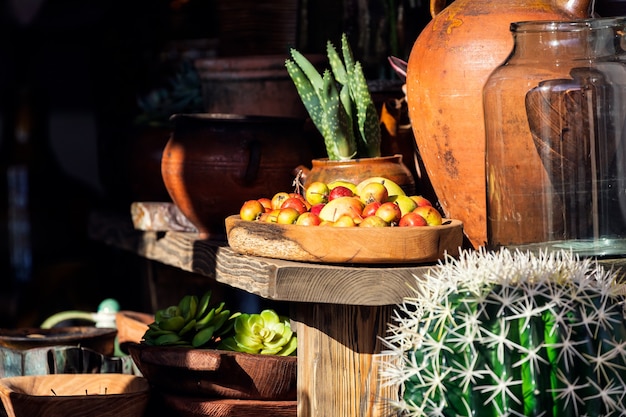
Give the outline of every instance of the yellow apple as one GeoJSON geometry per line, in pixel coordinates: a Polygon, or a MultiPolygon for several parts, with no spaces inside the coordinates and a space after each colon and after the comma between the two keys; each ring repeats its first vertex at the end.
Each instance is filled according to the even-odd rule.
{"type": "Polygon", "coordinates": [[[431,206],[420,206],[412,210],[424,218],[429,226],[436,226],[441,225],[443,220],[441,215],[438,210],[431,206]]]}
{"type": "Polygon", "coordinates": [[[387,188],[389,196],[398,195],[406,195],[403,189],[396,183],[389,179],[382,177],[370,177],[360,182],[356,187],[356,193],[354,194],[360,195],[362,190],[365,186],[371,182],[375,182],[382,183],[387,188]]]}
{"type": "Polygon", "coordinates": [[[358,197],[351,196],[353,197],[339,197],[328,202],[320,211],[319,216],[322,221],[327,221],[334,222],[343,215],[348,215],[354,218],[361,218],[361,215],[364,205],[358,197]]]}

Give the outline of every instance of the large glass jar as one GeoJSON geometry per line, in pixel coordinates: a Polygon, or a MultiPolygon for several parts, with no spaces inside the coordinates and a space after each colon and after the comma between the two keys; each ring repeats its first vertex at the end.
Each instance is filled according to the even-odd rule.
{"type": "Polygon", "coordinates": [[[568,248],[581,255],[626,255],[626,73],[626,65],[620,61],[624,58],[624,20],[619,18],[603,18],[572,21],[533,21],[512,23],[510,27],[515,45],[508,58],[492,73],[484,87],[484,102],[486,137],[487,229],[489,248],[505,246],[536,249],[568,248]]]}

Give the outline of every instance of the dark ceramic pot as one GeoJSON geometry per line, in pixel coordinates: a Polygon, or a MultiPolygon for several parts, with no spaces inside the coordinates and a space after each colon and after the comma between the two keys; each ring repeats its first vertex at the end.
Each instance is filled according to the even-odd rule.
{"type": "Polygon", "coordinates": [[[220,114],[180,114],[172,116],[173,132],[164,149],[161,165],[163,181],[173,201],[181,211],[198,229],[203,238],[225,239],[225,218],[229,215],[239,213],[240,206],[247,200],[273,196],[276,192],[293,190],[294,171],[297,166],[310,163],[312,156],[311,146],[303,130],[303,120],[298,119],[262,116],[248,116],[220,114]]]}

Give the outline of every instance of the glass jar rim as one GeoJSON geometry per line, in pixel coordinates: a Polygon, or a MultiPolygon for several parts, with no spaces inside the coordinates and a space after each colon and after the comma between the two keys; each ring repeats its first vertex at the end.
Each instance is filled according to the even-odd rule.
{"type": "Polygon", "coordinates": [[[512,22],[510,25],[510,31],[515,33],[526,32],[530,33],[541,32],[570,32],[599,29],[603,29],[618,26],[626,26],[626,16],[619,16],[615,17],[606,17],[590,18],[570,20],[533,20],[512,22]]]}

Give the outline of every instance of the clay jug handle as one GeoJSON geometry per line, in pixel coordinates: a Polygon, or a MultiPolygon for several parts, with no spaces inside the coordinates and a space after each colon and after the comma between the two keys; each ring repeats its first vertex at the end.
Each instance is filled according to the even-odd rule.
{"type": "Polygon", "coordinates": [[[303,165],[299,165],[292,170],[292,174],[296,176],[297,178],[302,184],[306,184],[306,180],[307,176],[310,172],[309,168],[303,165]]]}
{"type": "Polygon", "coordinates": [[[430,13],[433,18],[437,15],[445,8],[447,4],[447,0],[430,0],[430,13]]]}
{"type": "Polygon", "coordinates": [[[556,0],[556,7],[564,12],[569,14],[573,17],[578,18],[586,18],[591,17],[592,11],[591,4],[592,6],[592,0],[556,0]]]}
{"type": "Polygon", "coordinates": [[[253,183],[256,179],[258,175],[261,159],[261,150],[262,146],[258,141],[254,140],[248,144],[248,149],[249,155],[248,162],[245,173],[243,178],[245,185],[249,185],[253,183]]]}

